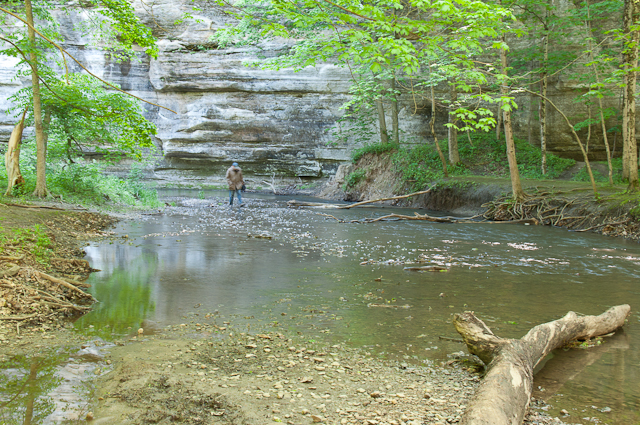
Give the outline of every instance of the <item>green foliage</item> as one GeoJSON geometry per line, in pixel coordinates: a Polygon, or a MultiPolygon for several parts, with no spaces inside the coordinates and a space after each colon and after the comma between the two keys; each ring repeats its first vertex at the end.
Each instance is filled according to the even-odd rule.
{"type": "Polygon", "coordinates": [[[358,169],[346,176],[345,181],[345,185],[344,190],[355,187],[356,185],[366,177],[367,171],[366,169],[358,169]]]}
{"type": "MultiPolygon", "coordinates": [[[[433,142],[409,147],[400,147],[389,144],[378,144],[368,145],[353,153],[354,163],[366,153],[379,154],[391,152],[391,158],[395,168],[399,172],[404,183],[409,184],[412,189],[416,191],[421,190],[444,177],[442,166],[438,153],[433,142]]],[[[458,142],[461,164],[454,166],[448,165],[449,175],[485,174],[508,177],[508,163],[506,155],[506,148],[504,140],[498,140],[490,133],[478,132],[472,134],[470,144],[466,136],[459,136],[458,142]]],[[[516,154],[521,175],[527,178],[536,179],[547,179],[556,178],[565,170],[575,164],[574,160],[560,158],[551,154],[547,154],[548,173],[544,177],[540,171],[541,154],[538,148],[520,140],[516,140],[516,154]]],[[[441,142],[441,149],[446,156],[448,152],[447,145],[441,142]]]]}
{"type": "Polygon", "coordinates": [[[388,152],[394,151],[400,148],[399,145],[391,143],[371,143],[364,146],[360,148],[354,150],[351,155],[352,162],[355,163],[362,157],[367,154],[371,154],[378,155],[388,152]]]}
{"type": "MultiPolygon", "coordinates": [[[[48,129],[48,156],[53,159],[62,157],[72,161],[89,149],[102,154],[111,159],[127,156],[138,159],[142,158],[142,149],[154,147],[151,136],[156,133],[156,126],[143,117],[143,110],[138,100],[119,92],[107,91],[100,82],[86,75],[72,74],[68,81],[58,76],[48,68],[42,66],[41,75],[46,75],[50,84],[41,89],[43,107],[50,118],[48,129]]],[[[32,88],[28,87],[20,90],[8,99],[15,105],[8,111],[18,114],[27,109],[26,125],[33,124],[32,101],[32,88]]],[[[34,143],[34,137],[25,138],[24,143],[34,143]]]]}
{"type": "MultiPolygon", "coordinates": [[[[163,204],[158,200],[157,191],[146,186],[144,182],[141,169],[137,167],[133,167],[128,177],[124,179],[103,173],[107,165],[103,163],[89,163],[85,162],[68,164],[59,161],[50,164],[47,179],[47,184],[50,189],[64,200],[83,204],[96,205],[104,205],[108,203],[147,208],[160,208],[163,204]]],[[[35,166],[35,148],[32,144],[21,153],[21,168],[25,181],[25,186],[15,187],[11,195],[28,199],[35,186],[36,173],[35,166]]],[[[6,186],[7,182],[5,167],[0,164],[0,186],[6,186]]]]}

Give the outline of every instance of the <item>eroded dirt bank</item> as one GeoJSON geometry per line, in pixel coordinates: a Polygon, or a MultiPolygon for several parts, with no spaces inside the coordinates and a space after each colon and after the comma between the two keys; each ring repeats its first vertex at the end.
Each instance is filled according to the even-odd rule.
{"type": "MultiPolygon", "coordinates": [[[[386,202],[390,205],[446,212],[459,216],[477,216],[483,219],[500,221],[529,220],[535,224],[561,227],[576,231],[588,231],[640,241],[640,195],[624,195],[625,186],[600,186],[598,196],[594,196],[588,183],[559,180],[521,180],[527,196],[522,202],[515,203],[511,199],[511,187],[508,179],[485,176],[461,176],[446,179],[432,186],[431,192],[406,199],[386,202]]],[[[320,191],[320,197],[350,201],[363,201],[390,197],[412,193],[408,183],[404,183],[387,155],[376,156],[369,154],[362,157],[356,165],[342,166],[334,178],[320,191]],[[345,186],[349,173],[357,169],[365,171],[364,177],[352,187],[345,186]]]]}

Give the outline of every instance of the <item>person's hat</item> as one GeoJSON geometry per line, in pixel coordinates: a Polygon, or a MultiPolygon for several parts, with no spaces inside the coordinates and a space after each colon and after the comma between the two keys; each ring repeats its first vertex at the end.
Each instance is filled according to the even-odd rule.
{"type": "Polygon", "coordinates": [[[238,163],[236,162],[235,161],[232,165],[232,166],[237,167],[238,167],[238,163]]]}

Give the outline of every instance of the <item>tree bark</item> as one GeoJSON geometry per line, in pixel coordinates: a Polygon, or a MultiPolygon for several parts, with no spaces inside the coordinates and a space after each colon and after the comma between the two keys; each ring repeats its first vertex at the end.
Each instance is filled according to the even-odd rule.
{"type": "Polygon", "coordinates": [[[388,143],[388,137],[386,123],[384,108],[382,101],[382,99],[375,100],[377,108],[379,125],[381,143],[385,144],[388,143]]]}
{"type": "Polygon", "coordinates": [[[636,191],[640,189],[638,178],[638,157],[636,137],[635,132],[636,118],[635,113],[636,103],[635,99],[636,81],[636,73],[635,69],[638,64],[638,42],[640,41],[639,32],[633,29],[634,24],[638,19],[640,13],[639,6],[640,0],[625,0],[624,4],[623,21],[624,32],[627,36],[627,40],[623,55],[624,86],[623,93],[623,178],[627,178],[629,183],[628,191],[636,191]]]}
{"type": "Polygon", "coordinates": [[[448,138],[449,160],[450,164],[455,165],[460,162],[457,139],[458,135],[457,130],[455,126],[456,120],[456,116],[454,112],[455,105],[457,102],[457,92],[455,84],[450,84],[449,88],[450,90],[450,97],[451,105],[449,113],[449,119],[448,138]]]}
{"type": "Polygon", "coordinates": [[[542,159],[541,160],[541,170],[543,175],[546,175],[547,171],[546,122],[546,101],[548,84],[547,75],[548,51],[548,42],[549,32],[548,28],[545,28],[546,31],[543,44],[543,64],[540,81],[540,89],[542,97],[541,96],[539,106],[540,128],[540,143],[542,159]]]}
{"type": "Polygon", "coordinates": [[[488,365],[488,370],[461,420],[460,425],[506,425],[521,424],[531,397],[533,385],[533,370],[551,351],[577,339],[587,339],[612,332],[622,326],[630,312],[630,305],[622,305],[611,308],[599,316],[579,316],[573,312],[568,312],[563,318],[534,327],[519,340],[498,338],[486,325],[471,312],[455,315],[454,325],[463,338],[470,352],[476,355],[488,365]]]}
{"type": "Polygon", "coordinates": [[[32,51],[30,52],[32,85],[33,95],[33,109],[35,125],[36,147],[37,151],[36,172],[36,186],[33,195],[39,197],[45,197],[49,194],[46,185],[46,151],[44,129],[42,116],[41,99],[37,63],[38,65],[38,59],[34,49],[36,40],[34,28],[35,27],[32,8],[31,0],[25,0],[25,8],[28,25],[28,33],[29,39],[32,45],[32,51]]]}
{"type": "Polygon", "coordinates": [[[434,139],[435,146],[440,158],[442,164],[444,176],[448,178],[448,172],[447,167],[446,160],[441,150],[435,130],[436,108],[434,87],[432,84],[431,89],[431,106],[432,104],[431,113],[430,127],[432,135],[434,139]]]}
{"type": "MultiPolygon", "coordinates": [[[[506,107],[500,103],[503,107],[502,113],[503,117],[508,160],[513,194],[513,200],[520,201],[526,197],[521,184],[516,157],[511,118],[510,106],[506,107]]],[[[501,64],[501,71],[504,79],[501,85],[501,94],[506,97],[508,95],[507,76],[507,60],[505,48],[504,48],[500,50],[501,64]]],[[[502,41],[506,44],[506,40],[503,35],[502,41]]]]}
{"type": "MultiPolygon", "coordinates": [[[[608,140],[606,125],[604,114],[604,106],[602,101],[602,97],[599,93],[597,96],[598,102],[601,125],[603,135],[603,139],[606,151],[608,167],[608,176],[609,184],[613,186],[613,173],[611,152],[608,140]]],[[[590,61],[594,63],[594,55],[592,49],[592,44],[591,40],[592,30],[589,6],[589,2],[587,0],[587,20],[586,25],[589,30],[589,39],[590,61]]],[[[600,81],[598,68],[598,64],[596,62],[593,66],[596,84],[600,87],[600,81]]]]}
{"type": "Polygon", "coordinates": [[[25,110],[19,123],[15,127],[11,134],[7,150],[5,154],[5,165],[8,181],[7,189],[4,196],[10,196],[14,187],[22,185],[26,182],[21,174],[19,165],[20,151],[20,147],[24,125],[25,116],[27,111],[25,110]]]}
{"type": "Polygon", "coordinates": [[[396,86],[395,75],[390,81],[391,107],[392,129],[392,142],[399,145],[399,112],[397,96],[396,90],[396,86]]]}

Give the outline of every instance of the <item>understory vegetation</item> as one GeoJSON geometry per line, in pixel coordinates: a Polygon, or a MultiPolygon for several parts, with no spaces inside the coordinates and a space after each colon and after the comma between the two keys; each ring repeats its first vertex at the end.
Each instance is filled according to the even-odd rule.
{"type": "MultiPolygon", "coordinates": [[[[109,203],[144,208],[159,208],[162,204],[158,199],[156,190],[148,187],[144,182],[141,166],[135,164],[126,178],[120,178],[114,175],[105,174],[105,170],[108,166],[109,162],[90,162],[77,159],[73,162],[60,159],[48,162],[47,187],[55,197],[63,201],[86,205],[103,206],[109,203]]],[[[27,144],[22,151],[21,171],[25,183],[13,188],[11,195],[16,200],[26,201],[30,199],[36,185],[36,177],[35,152],[27,144]]],[[[7,187],[7,176],[5,167],[0,167],[0,187],[7,187]]]]}
{"type": "MultiPolygon", "coordinates": [[[[400,174],[403,182],[416,191],[424,189],[428,185],[445,177],[438,151],[434,144],[406,145],[373,143],[353,151],[352,160],[354,164],[366,154],[378,155],[389,152],[395,168],[400,174]]],[[[504,139],[498,140],[490,134],[472,133],[469,138],[461,136],[457,139],[461,161],[454,166],[449,165],[447,171],[449,175],[487,175],[509,178],[509,170],[504,139]]],[[[576,164],[575,160],[562,158],[547,153],[547,173],[543,175],[539,166],[542,155],[540,149],[529,144],[525,141],[516,139],[516,155],[521,176],[528,179],[557,179],[562,173],[576,164]]],[[[346,188],[352,188],[365,177],[361,169],[357,169],[346,178],[346,188]]],[[[588,181],[588,175],[582,171],[575,176],[579,181],[588,181]]],[[[446,142],[440,142],[440,148],[444,155],[449,154],[446,142]]],[[[601,181],[606,182],[606,177],[600,174],[601,181]]]]}

